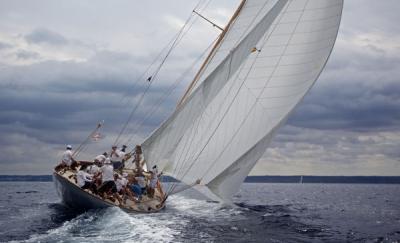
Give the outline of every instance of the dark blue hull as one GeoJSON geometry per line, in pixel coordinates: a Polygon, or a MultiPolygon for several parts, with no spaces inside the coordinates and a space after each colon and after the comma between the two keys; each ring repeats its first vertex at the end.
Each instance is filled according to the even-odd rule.
{"type": "Polygon", "coordinates": [[[53,180],[55,184],[56,190],[63,203],[70,207],[80,211],[91,209],[97,209],[111,207],[118,207],[127,212],[134,213],[152,213],[157,212],[161,210],[165,207],[165,200],[150,200],[146,202],[143,202],[132,205],[129,208],[125,206],[125,207],[118,206],[104,200],[92,194],[85,191],[73,183],[68,180],[64,177],[54,172],[53,175],[53,180]]]}
{"type": "Polygon", "coordinates": [[[53,179],[58,194],[62,200],[63,203],[70,207],[75,208],[79,210],[83,210],[101,208],[111,207],[115,205],[109,203],[91,194],[86,192],[63,177],[57,174],[58,173],[53,173],[53,179]]]}

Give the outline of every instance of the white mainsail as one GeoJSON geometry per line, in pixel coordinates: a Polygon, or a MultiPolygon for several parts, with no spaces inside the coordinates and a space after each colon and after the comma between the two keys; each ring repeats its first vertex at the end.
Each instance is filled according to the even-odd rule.
{"type": "Polygon", "coordinates": [[[274,133],[286,119],[289,114],[301,100],[318,77],[328,59],[336,39],[341,17],[343,0],[247,0],[202,72],[195,87],[170,118],[165,121],[142,145],[145,156],[149,166],[156,165],[174,177],[188,184],[200,179],[215,196],[226,201],[234,194],[255,164],[264,153],[274,133]],[[251,51],[255,46],[259,51],[251,51]]]}

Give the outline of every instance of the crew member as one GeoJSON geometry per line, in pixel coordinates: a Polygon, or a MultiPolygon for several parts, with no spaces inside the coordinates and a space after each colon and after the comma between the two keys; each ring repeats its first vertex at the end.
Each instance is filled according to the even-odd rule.
{"type": "Polygon", "coordinates": [[[116,187],[114,180],[113,173],[113,166],[112,166],[109,158],[108,157],[105,161],[104,165],[99,169],[101,169],[102,179],[102,185],[99,187],[98,191],[101,197],[102,196],[104,199],[105,195],[104,193],[108,194],[110,191],[113,195],[117,192],[116,187]]]}
{"type": "Polygon", "coordinates": [[[114,170],[117,170],[121,168],[122,166],[122,159],[123,157],[120,150],[117,149],[117,146],[113,145],[112,148],[111,154],[110,155],[110,159],[113,166],[114,170]]]}
{"type": "Polygon", "coordinates": [[[77,165],[78,165],[74,158],[73,159],[72,152],[72,147],[71,145],[67,145],[66,150],[63,154],[61,164],[56,167],[55,170],[58,171],[66,167],[75,170],[77,165]]]}
{"type": "Polygon", "coordinates": [[[105,151],[104,153],[95,157],[94,162],[97,163],[95,162],[103,164],[108,155],[107,151],[106,153],[105,151]]]}
{"type": "Polygon", "coordinates": [[[142,153],[142,150],[140,145],[136,145],[135,150],[134,161],[136,168],[137,172],[140,173],[143,171],[143,166],[145,162],[144,157],[142,153]]]}
{"type": "Polygon", "coordinates": [[[84,171],[88,168],[87,167],[86,165],[82,165],[80,169],[77,174],[77,185],[83,189],[90,189],[93,193],[97,193],[97,188],[92,179],[94,178],[89,174],[84,171]]]}

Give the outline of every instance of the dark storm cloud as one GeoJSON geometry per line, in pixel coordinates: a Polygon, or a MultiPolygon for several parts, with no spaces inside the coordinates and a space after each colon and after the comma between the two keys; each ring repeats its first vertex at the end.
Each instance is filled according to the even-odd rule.
{"type": "Polygon", "coordinates": [[[40,44],[44,43],[54,45],[63,45],[68,44],[68,40],[63,36],[57,33],[47,29],[43,28],[39,28],[26,35],[25,38],[27,42],[36,44],[40,44]]]}
{"type": "Polygon", "coordinates": [[[392,58],[387,54],[372,56],[368,53],[360,53],[356,51],[346,50],[346,54],[333,56],[325,71],[315,86],[307,96],[289,120],[289,124],[303,127],[325,129],[339,129],[358,130],[381,129],[386,130],[400,127],[400,71],[398,68],[400,65],[400,58],[392,58]]]}
{"type": "MultiPolygon", "coordinates": [[[[11,1],[0,9],[4,36],[0,43],[1,54],[11,60],[0,63],[0,173],[47,173],[58,160],[67,142],[76,147],[101,120],[106,121],[101,131],[105,138],[98,147],[87,153],[89,159],[101,150],[109,148],[146,87],[146,78],[154,73],[154,67],[139,80],[138,78],[169,38],[164,13],[175,15],[176,6],[168,10],[168,6],[148,17],[145,11],[131,12],[151,3],[132,4],[128,7],[112,6],[114,11],[110,12],[111,5],[102,3],[84,9],[72,2],[63,2],[62,12],[59,3],[20,3],[11,1]],[[25,18],[8,19],[14,11],[25,18]],[[77,17],[71,20],[71,13],[77,17]]],[[[399,131],[400,69],[399,49],[381,43],[391,39],[395,44],[399,33],[397,0],[382,2],[353,0],[345,2],[343,20],[337,43],[327,66],[317,83],[273,141],[264,159],[271,162],[258,170],[263,174],[296,174],[299,168],[306,168],[300,173],[317,174],[341,173],[356,174],[394,174],[398,165],[400,135],[399,131]],[[375,170],[381,162],[381,171],[375,170]]],[[[185,88],[186,77],[174,92],[157,108],[158,102],[185,68],[183,64],[189,65],[201,52],[200,44],[206,39],[194,37],[186,40],[187,45],[176,49],[167,62],[170,66],[163,68],[127,128],[127,132],[138,132],[133,142],[140,142],[174,110],[176,101],[185,88]],[[150,112],[155,113],[144,121],[143,120],[150,112]],[[143,123],[139,130],[136,123],[143,123]]],[[[199,35],[206,36],[207,30],[199,35]]],[[[180,27],[174,22],[174,28],[180,27]]]]}
{"type": "Polygon", "coordinates": [[[396,11],[400,6],[396,1],[389,1],[385,4],[373,1],[368,4],[363,4],[359,1],[346,1],[344,7],[343,18],[338,39],[331,57],[325,69],[316,84],[287,122],[294,126],[322,129],[338,129],[363,131],[400,129],[400,60],[399,55],[400,47],[396,42],[399,38],[398,16],[396,11]],[[378,10],[386,13],[384,18],[375,14],[378,10]],[[357,21],[362,16],[363,21],[357,21]]]}
{"type": "MultiPolygon", "coordinates": [[[[0,119],[0,130],[9,132],[22,133],[35,138],[40,142],[64,144],[66,140],[72,143],[79,143],[84,136],[69,135],[70,131],[78,131],[85,135],[98,121],[105,120],[106,124],[106,134],[116,134],[127,119],[131,111],[135,107],[147,85],[147,81],[138,78],[138,73],[135,68],[141,69],[140,63],[147,61],[141,58],[122,53],[106,51],[98,53],[85,63],[49,61],[25,66],[9,66],[4,68],[0,75],[0,102],[1,106],[0,119]]],[[[167,97],[161,109],[156,106],[165,96],[165,90],[169,90],[169,84],[161,82],[151,88],[140,106],[136,111],[131,123],[142,122],[149,112],[153,112],[152,116],[148,117],[142,127],[141,133],[150,131],[164,119],[175,103],[176,96],[167,97]]]]}

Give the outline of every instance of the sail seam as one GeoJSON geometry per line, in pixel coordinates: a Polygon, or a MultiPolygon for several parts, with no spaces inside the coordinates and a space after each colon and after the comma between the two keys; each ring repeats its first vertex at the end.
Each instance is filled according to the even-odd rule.
{"type": "MultiPolygon", "coordinates": [[[[224,147],[217,157],[206,172],[205,172],[201,178],[204,178],[208,173],[215,165],[215,161],[216,161],[224,154],[226,150],[238,133],[239,131],[247,120],[248,115],[252,112],[255,106],[258,102],[256,98],[256,100],[254,104],[253,104],[247,113],[247,117],[246,115],[245,117],[239,125],[238,129],[236,129],[236,131],[231,138],[224,147]]],[[[282,13],[281,12],[281,17],[278,22],[274,27],[278,26],[278,25],[284,14],[282,13]]],[[[269,78],[265,85],[266,87],[271,79],[271,78],[269,78]]],[[[304,5],[304,9],[305,9],[309,1],[310,0],[307,0],[306,4],[304,5]]],[[[293,33],[295,32],[298,25],[299,24],[297,24],[293,31],[293,33]]],[[[282,55],[276,66],[277,67],[283,55],[282,55]]],[[[264,43],[269,39],[265,37],[264,42],[264,43]]],[[[286,6],[286,10],[289,6],[289,5],[288,3],[286,6]]],[[[291,37],[288,42],[288,46],[290,42],[291,37]]],[[[300,16],[299,23],[301,18],[300,16]]],[[[303,11],[302,16],[304,13],[303,11]]],[[[257,59],[257,55],[256,58],[254,59],[257,59]]],[[[294,35],[290,36],[293,37],[293,36],[294,35]]],[[[230,109],[230,107],[227,108],[230,109]]],[[[272,34],[273,30],[271,33],[272,34]]],[[[276,68],[274,71],[275,72],[276,68]]],[[[260,93],[261,94],[263,91],[260,93]]],[[[233,105],[233,100],[232,103],[233,105]]]]}

